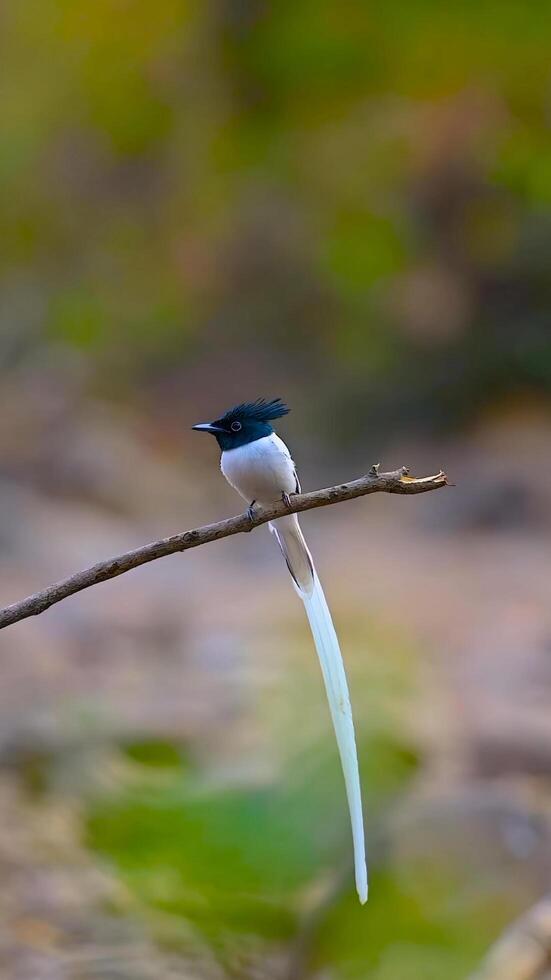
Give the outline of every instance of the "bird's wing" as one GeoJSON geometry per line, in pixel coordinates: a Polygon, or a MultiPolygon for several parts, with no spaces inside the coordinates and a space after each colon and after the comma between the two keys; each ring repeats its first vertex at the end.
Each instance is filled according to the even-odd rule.
{"type": "Polygon", "coordinates": [[[280,437],[275,433],[273,433],[272,438],[273,443],[282,454],[288,459],[292,466],[293,476],[295,483],[295,493],[301,493],[301,485],[298,476],[296,466],[293,460],[289,449],[280,437]]]}

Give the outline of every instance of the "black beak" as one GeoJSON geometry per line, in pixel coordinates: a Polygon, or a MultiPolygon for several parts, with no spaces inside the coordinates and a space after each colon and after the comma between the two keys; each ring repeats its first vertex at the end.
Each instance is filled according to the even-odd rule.
{"type": "Polygon", "coordinates": [[[193,430],[211,433],[222,433],[225,431],[223,428],[212,423],[201,423],[192,426],[193,430]]]}

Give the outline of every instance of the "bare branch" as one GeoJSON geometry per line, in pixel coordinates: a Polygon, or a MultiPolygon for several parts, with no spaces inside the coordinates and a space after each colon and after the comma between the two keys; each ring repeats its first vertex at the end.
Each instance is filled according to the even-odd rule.
{"type": "Polygon", "coordinates": [[[512,923],[490,950],[478,971],[472,976],[470,980],[544,980],[548,975],[547,970],[551,964],[551,892],[540,900],[521,917],[512,923]]]}
{"type": "Polygon", "coordinates": [[[290,513],[296,513],[341,502],[376,492],[383,492],[407,495],[428,492],[448,485],[447,477],[442,471],[435,475],[418,479],[410,476],[406,466],[394,472],[380,473],[378,463],[364,476],[354,481],[308,493],[292,495],[290,508],[280,501],[268,509],[255,508],[253,518],[246,513],[189,531],[179,533],[98,563],[48,587],[37,593],[0,610],[0,630],[28,617],[40,614],[53,605],[74,594],[92,586],[116,577],[151,561],[249,530],[290,513]]]}

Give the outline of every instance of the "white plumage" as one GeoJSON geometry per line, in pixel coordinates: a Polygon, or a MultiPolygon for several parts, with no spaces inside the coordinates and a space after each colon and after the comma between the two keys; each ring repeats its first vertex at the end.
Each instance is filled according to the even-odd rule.
{"type": "Polygon", "coordinates": [[[296,491],[296,469],[286,444],[274,433],[270,434],[240,447],[224,451],[221,456],[221,469],[224,476],[230,484],[249,504],[254,500],[263,505],[269,505],[280,498],[283,492],[290,494],[296,491]]]}
{"type": "MultiPolygon", "coordinates": [[[[367,901],[368,889],[360,784],[352,712],[344,667],[338,641],[326,600],[296,515],[290,515],[270,524],[270,528],[276,537],[294,581],[295,587],[305,606],[319,658],[341,759],[350,813],[353,838],[356,885],[361,903],[367,901]]],[[[269,506],[286,494],[291,494],[300,490],[294,463],[286,445],[274,432],[237,448],[226,450],[221,455],[221,469],[225,478],[250,505],[254,501],[263,506],[269,506]]]]}

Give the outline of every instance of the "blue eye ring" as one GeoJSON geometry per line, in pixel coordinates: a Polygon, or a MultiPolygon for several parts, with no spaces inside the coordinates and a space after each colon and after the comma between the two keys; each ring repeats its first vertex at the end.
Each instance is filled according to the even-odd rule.
{"type": "Polygon", "coordinates": [[[231,423],[230,427],[231,431],[235,433],[239,432],[242,428],[242,424],[239,421],[235,420],[231,423]]]}

